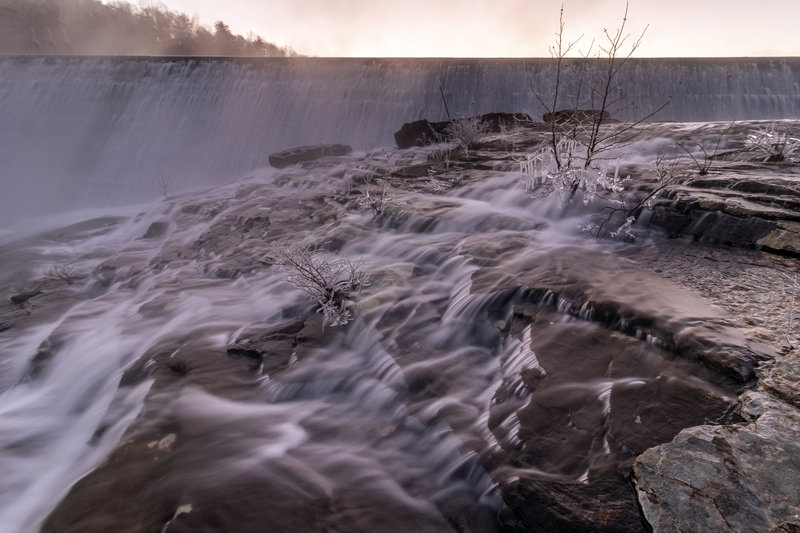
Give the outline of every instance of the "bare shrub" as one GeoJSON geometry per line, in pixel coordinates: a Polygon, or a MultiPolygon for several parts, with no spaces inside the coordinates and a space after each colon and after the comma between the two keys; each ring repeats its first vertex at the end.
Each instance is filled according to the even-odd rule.
{"type": "Polygon", "coordinates": [[[611,150],[618,151],[631,144],[640,133],[640,126],[668,104],[669,100],[646,115],[624,123],[613,123],[611,117],[618,114],[628,114],[633,104],[627,101],[625,88],[619,80],[619,74],[640,46],[647,28],[634,40],[626,30],[628,9],[627,3],[619,28],[612,32],[606,29],[598,46],[590,45],[588,51],[580,53],[586,58],[593,57],[604,64],[597,79],[590,79],[585,69],[574,70],[571,75],[572,79],[567,80],[567,57],[576,47],[581,38],[569,42],[565,37],[564,10],[562,6],[555,44],[549,48],[554,67],[554,88],[551,95],[543,96],[532,86],[533,92],[545,111],[550,130],[548,143],[532,159],[547,159],[547,166],[554,166],[547,173],[548,180],[556,191],[573,195],[578,191],[589,192],[597,185],[603,187],[604,182],[614,186],[615,178],[608,176],[608,164],[604,155],[611,150]],[[572,87],[572,94],[566,95],[567,87],[572,87]]]}
{"type": "Polygon", "coordinates": [[[704,143],[691,139],[683,139],[676,143],[678,147],[682,149],[690,157],[697,169],[699,175],[707,175],[709,172],[713,163],[719,157],[719,149],[722,139],[731,129],[736,122],[731,122],[729,126],[717,136],[716,142],[714,148],[709,150],[704,143]],[[698,148],[702,153],[702,157],[698,158],[693,151],[694,148],[698,148]]]}
{"type": "Polygon", "coordinates": [[[50,267],[44,272],[43,277],[45,280],[56,281],[62,281],[71,286],[78,277],[73,266],[66,263],[60,263],[50,267]]]}
{"type": "Polygon", "coordinates": [[[769,129],[762,129],[748,135],[745,144],[745,149],[754,154],[755,160],[763,162],[780,162],[784,161],[795,162],[800,152],[800,139],[792,137],[785,131],[778,131],[774,126],[769,129]]]}
{"type": "Polygon", "coordinates": [[[392,203],[393,199],[388,190],[389,180],[385,178],[381,180],[377,180],[373,188],[373,175],[362,176],[363,184],[358,187],[362,195],[360,205],[365,207],[371,209],[376,217],[384,213],[385,209],[392,203]]]}
{"type": "Polygon", "coordinates": [[[445,144],[430,152],[427,157],[427,161],[430,163],[444,163],[445,169],[449,169],[453,159],[454,146],[450,144],[445,144]]]}
{"type": "Polygon", "coordinates": [[[347,306],[348,299],[369,280],[369,275],[363,271],[360,264],[355,264],[346,258],[340,258],[330,254],[320,253],[314,248],[298,243],[281,246],[272,255],[273,262],[289,268],[291,272],[287,280],[292,285],[304,292],[320,306],[318,310],[323,316],[323,327],[344,325],[353,317],[347,306]]]}
{"type": "Polygon", "coordinates": [[[445,129],[445,134],[448,141],[454,143],[462,149],[466,158],[469,158],[469,152],[478,141],[485,135],[488,130],[488,124],[478,116],[470,117],[458,117],[451,121],[445,129]]]}
{"type": "Polygon", "coordinates": [[[159,183],[158,190],[159,188],[159,193],[163,200],[168,200],[169,196],[170,185],[169,181],[166,176],[162,173],[159,183]]]}

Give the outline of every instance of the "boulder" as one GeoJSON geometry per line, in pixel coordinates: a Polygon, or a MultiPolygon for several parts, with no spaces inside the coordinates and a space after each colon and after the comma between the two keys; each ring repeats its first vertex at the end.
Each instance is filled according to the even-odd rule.
{"type": "Polygon", "coordinates": [[[429,122],[426,118],[408,123],[404,123],[400,129],[394,135],[395,141],[399,149],[410,148],[416,146],[424,146],[442,141],[444,137],[446,128],[449,122],[429,122]]]}
{"type": "MultiPolygon", "coordinates": [[[[398,148],[404,149],[416,146],[424,146],[444,141],[447,136],[447,129],[452,121],[433,122],[423,119],[404,124],[394,135],[398,148]]],[[[478,117],[485,125],[485,132],[499,133],[502,128],[512,129],[516,127],[533,125],[533,119],[527,113],[510,113],[497,112],[483,114],[478,117]]]]}
{"type": "Polygon", "coordinates": [[[766,377],[759,381],[759,385],[774,396],[791,405],[800,410],[800,365],[800,352],[796,350],[777,359],[766,377]]]}
{"type": "Polygon", "coordinates": [[[29,290],[25,291],[15,294],[10,297],[10,301],[15,304],[20,305],[24,303],[30,299],[42,293],[40,289],[36,288],[29,290]]]}
{"type": "Polygon", "coordinates": [[[749,424],[722,426],[703,425],[684,430],[671,442],[648,450],[637,458],[633,467],[636,491],[643,514],[654,531],[800,531],[800,433],[800,411],[764,392],[750,391],[741,396],[740,414],[749,424]]]}
{"type": "Polygon", "coordinates": [[[281,169],[292,165],[325,157],[334,156],[343,156],[352,153],[352,147],[348,145],[338,144],[320,144],[318,145],[297,147],[274,153],[269,156],[269,162],[271,166],[281,169]]]}
{"type": "Polygon", "coordinates": [[[499,133],[503,128],[510,129],[521,127],[529,127],[535,124],[531,116],[526,113],[510,113],[496,112],[481,115],[480,118],[486,125],[486,132],[499,133]]]}

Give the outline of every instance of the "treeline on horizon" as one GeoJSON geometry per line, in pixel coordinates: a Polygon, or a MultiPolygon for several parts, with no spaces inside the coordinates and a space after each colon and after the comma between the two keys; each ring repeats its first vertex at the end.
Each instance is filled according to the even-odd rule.
{"type": "Polygon", "coordinates": [[[169,10],[165,5],[135,6],[127,2],[104,4],[99,0],[0,0],[0,54],[137,55],[220,56],[294,56],[298,54],[289,47],[281,47],[251,33],[246,37],[232,33],[224,22],[218,20],[211,29],[184,14],[169,10]]]}

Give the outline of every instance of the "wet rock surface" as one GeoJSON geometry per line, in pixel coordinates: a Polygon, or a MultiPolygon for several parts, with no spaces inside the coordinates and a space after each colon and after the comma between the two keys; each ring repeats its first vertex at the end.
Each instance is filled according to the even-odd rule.
{"type": "Polygon", "coordinates": [[[444,136],[446,127],[449,122],[430,122],[427,120],[424,119],[403,124],[399,130],[394,135],[395,141],[399,149],[404,149],[419,146],[424,146],[436,143],[444,136]]]}
{"type": "Polygon", "coordinates": [[[322,158],[327,157],[345,156],[352,152],[352,146],[341,144],[319,144],[321,145],[306,146],[298,147],[270,154],[269,159],[270,165],[276,168],[281,169],[289,166],[322,158]]]}
{"type": "Polygon", "coordinates": [[[690,236],[697,240],[748,248],[758,248],[792,256],[800,256],[800,184],[794,167],[777,164],[770,168],[745,164],[735,165],[728,163],[729,168],[716,170],[711,177],[691,178],[673,188],[656,202],[651,223],[661,227],[671,236],[690,236]]]}
{"type": "MultiPolygon", "coordinates": [[[[403,124],[394,135],[395,141],[398,148],[403,149],[425,146],[442,142],[447,138],[447,131],[452,121],[429,122],[428,120],[423,119],[403,124]]],[[[488,113],[474,117],[474,118],[483,122],[486,131],[496,133],[524,127],[534,127],[535,123],[528,113],[488,113]]]]}
{"type": "Polygon", "coordinates": [[[747,423],[725,426],[698,426],[684,430],[670,443],[648,450],[638,458],[634,466],[634,477],[644,515],[655,531],[794,531],[800,528],[800,488],[797,481],[800,467],[800,412],[766,393],[754,391],[742,394],[740,410],[747,423]]]}
{"type": "MultiPolygon", "coordinates": [[[[50,233],[30,256],[7,253],[0,332],[6,342],[52,320],[49,342],[29,345],[25,365],[0,365],[3,386],[37,386],[61,371],[83,317],[118,315],[104,330],[137,326],[153,338],[107,349],[103,357],[122,361],[112,398],[87,442],[87,450],[110,448],[70,489],[47,518],[41,531],[176,531],[259,530],[265,523],[285,531],[501,531],[794,530],[796,519],[798,368],[796,353],[787,347],[784,316],[789,307],[783,275],[798,271],[790,236],[796,218],[794,166],[782,166],[766,181],[757,171],[720,168],[714,177],[676,182],[641,220],[634,243],[598,240],[574,230],[575,220],[588,214],[579,205],[539,209],[516,180],[519,152],[542,142],[534,129],[488,136],[468,154],[430,157],[436,147],[380,152],[346,163],[321,160],[203,194],[172,198],[132,221],[104,220],[50,233]],[[270,259],[276,245],[301,239],[323,251],[365,261],[372,279],[351,302],[358,318],[345,327],[324,328],[310,301],[289,291],[282,268],[270,259]],[[48,247],[81,249],[81,241],[117,231],[130,237],[119,247],[63,253],[54,260],[70,260],[75,283],[42,275],[55,258],[48,247]],[[363,174],[385,177],[392,203],[376,216],[363,203],[363,174]],[[691,220],[664,238],[662,220],[680,219],[680,209],[691,220]],[[693,235],[701,218],[714,223],[693,235]]],[[[632,166],[632,199],[644,197],[653,185],[640,166],[632,166]]]]}

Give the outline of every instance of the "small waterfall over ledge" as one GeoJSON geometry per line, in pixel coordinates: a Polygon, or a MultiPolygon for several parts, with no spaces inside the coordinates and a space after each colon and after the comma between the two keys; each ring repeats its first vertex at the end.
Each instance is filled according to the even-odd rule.
{"type": "MultiPolygon", "coordinates": [[[[531,88],[546,95],[552,86],[552,67],[547,59],[326,59],[304,58],[236,59],[186,58],[126,58],[21,56],[0,58],[0,155],[4,201],[0,202],[0,222],[6,226],[47,214],[60,213],[79,208],[117,206],[152,200],[165,186],[172,192],[228,182],[266,164],[269,152],[305,144],[336,142],[351,144],[356,150],[393,144],[393,132],[405,122],[423,118],[446,119],[439,88],[443,87],[451,113],[528,112],[537,118],[543,112],[531,88]]],[[[644,115],[672,98],[671,104],[653,118],[659,120],[697,121],[800,118],[800,58],[777,58],[773,59],[632,59],[622,84],[644,115]]],[[[568,68],[583,67],[588,63],[575,59],[568,68]]]]}

